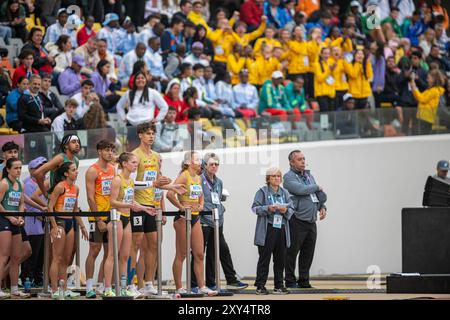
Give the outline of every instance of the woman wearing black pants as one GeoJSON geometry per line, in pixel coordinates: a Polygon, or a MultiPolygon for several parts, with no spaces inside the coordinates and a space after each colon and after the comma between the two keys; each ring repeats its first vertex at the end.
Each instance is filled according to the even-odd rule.
{"type": "Polygon", "coordinates": [[[281,169],[276,168],[267,169],[266,176],[266,186],[259,189],[256,193],[252,207],[252,211],[257,215],[257,219],[254,244],[258,247],[259,256],[255,286],[257,287],[256,294],[261,295],[267,295],[269,293],[265,286],[268,277],[270,261],[273,254],[274,272],[274,294],[286,294],[290,292],[283,285],[284,262],[287,248],[290,247],[290,241],[289,220],[293,214],[292,203],[288,192],[280,186],[282,181],[281,169]]]}

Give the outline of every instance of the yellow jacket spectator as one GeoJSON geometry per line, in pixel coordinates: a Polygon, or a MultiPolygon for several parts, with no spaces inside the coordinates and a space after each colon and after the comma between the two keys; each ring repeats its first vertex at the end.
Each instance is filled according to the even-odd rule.
{"type": "Polygon", "coordinates": [[[204,26],[208,32],[212,31],[202,15],[202,11],[204,5],[202,1],[195,1],[193,4],[193,8],[189,13],[187,17],[188,19],[196,25],[200,24],[204,26]]]}
{"type": "Polygon", "coordinates": [[[347,92],[349,88],[347,78],[345,71],[344,60],[342,56],[342,52],[340,48],[334,45],[331,49],[331,56],[328,62],[329,65],[336,65],[332,73],[333,77],[335,81],[334,86],[336,92],[335,103],[336,110],[340,110],[344,108],[343,101],[343,97],[347,92]]]}
{"type": "Polygon", "coordinates": [[[226,19],[222,19],[219,23],[218,29],[207,33],[207,38],[213,43],[215,55],[214,56],[214,61],[226,63],[227,61],[227,54],[225,50],[227,45],[226,40],[227,36],[231,35],[232,31],[231,27],[228,24],[229,21],[226,19]]]}
{"type": "MultiPolygon", "coordinates": [[[[239,43],[244,47],[248,45],[253,41],[261,36],[264,32],[266,28],[266,23],[267,17],[263,16],[262,18],[262,22],[258,28],[254,32],[247,33],[247,24],[242,21],[238,21],[236,25],[235,32],[228,36],[227,37],[226,42],[230,45],[227,47],[233,48],[235,43],[239,43]]],[[[230,49],[230,53],[232,50],[230,49]]]]}
{"type": "Polygon", "coordinates": [[[351,52],[353,51],[353,45],[351,39],[348,37],[344,37],[341,33],[338,27],[334,27],[333,26],[330,32],[329,37],[325,38],[324,45],[330,48],[330,49],[335,46],[339,47],[344,53],[351,52]]]}
{"type": "Polygon", "coordinates": [[[313,64],[317,62],[321,48],[325,46],[324,45],[322,41],[321,30],[322,29],[317,28],[313,28],[311,32],[311,40],[308,41],[308,53],[310,68],[310,72],[313,72],[314,68],[313,69],[313,64]]]}
{"type": "Polygon", "coordinates": [[[291,42],[291,32],[285,29],[282,29],[280,32],[280,41],[282,52],[280,58],[279,57],[280,62],[284,61],[288,62],[289,57],[290,53],[289,45],[288,44],[290,40],[291,42]]]}
{"type": "Polygon", "coordinates": [[[262,85],[266,80],[270,80],[273,72],[282,69],[282,65],[276,58],[272,56],[272,47],[268,46],[264,46],[262,49],[262,55],[257,58],[256,59],[253,72],[254,72],[256,85],[262,85]]]}
{"type": "Polygon", "coordinates": [[[317,100],[319,104],[320,111],[330,111],[334,110],[334,106],[335,88],[334,89],[335,80],[333,77],[333,72],[335,68],[335,65],[330,66],[328,63],[330,55],[330,49],[326,47],[321,49],[319,58],[317,62],[313,64],[314,74],[314,93],[317,100]]]}
{"type": "Polygon", "coordinates": [[[265,31],[265,36],[266,37],[260,38],[255,42],[254,49],[254,54],[255,58],[257,58],[261,56],[261,48],[263,44],[268,45],[266,46],[277,47],[275,46],[281,47],[281,43],[276,39],[274,38],[276,34],[276,29],[272,26],[268,26],[265,31]]]}
{"type": "Polygon", "coordinates": [[[233,52],[232,54],[228,55],[227,60],[227,68],[230,73],[231,73],[232,77],[232,84],[234,85],[239,83],[239,73],[242,69],[246,68],[246,65],[247,59],[243,51],[244,50],[242,46],[238,43],[236,43],[234,47],[233,52]]]}
{"type": "Polygon", "coordinates": [[[346,73],[348,77],[349,92],[355,99],[355,109],[363,109],[367,107],[367,98],[372,95],[372,92],[370,84],[373,78],[373,72],[371,64],[367,57],[365,55],[363,50],[359,48],[356,52],[354,56],[354,61],[350,63],[345,62],[344,65],[346,73]]]}
{"type": "Polygon", "coordinates": [[[411,77],[410,85],[414,96],[418,103],[418,107],[417,114],[419,134],[427,134],[431,133],[432,125],[436,123],[436,116],[440,98],[444,93],[444,78],[442,74],[439,70],[431,70],[427,76],[427,80],[429,88],[422,92],[419,91],[414,80],[415,80],[414,73],[411,77]]]}
{"type": "Polygon", "coordinates": [[[293,39],[288,42],[289,52],[288,61],[289,59],[288,69],[288,73],[291,78],[296,75],[301,74],[305,74],[310,70],[310,66],[308,52],[308,43],[304,39],[304,34],[303,30],[300,26],[296,26],[293,30],[293,39]]]}

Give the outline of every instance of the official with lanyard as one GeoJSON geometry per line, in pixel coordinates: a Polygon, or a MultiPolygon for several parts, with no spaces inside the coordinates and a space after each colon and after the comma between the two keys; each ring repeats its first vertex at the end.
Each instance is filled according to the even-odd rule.
{"type": "MultiPolygon", "coordinates": [[[[239,290],[246,288],[248,285],[241,282],[237,279],[236,272],[234,268],[229,248],[223,233],[224,215],[225,209],[221,201],[225,199],[223,195],[223,183],[216,175],[219,165],[219,159],[217,155],[213,153],[207,153],[204,158],[204,167],[201,176],[204,199],[204,211],[211,211],[216,208],[219,210],[219,241],[220,259],[227,283],[227,289],[239,290]]],[[[216,287],[215,278],[214,225],[214,215],[202,215],[201,218],[202,229],[204,237],[204,243],[206,252],[205,265],[206,270],[205,275],[207,287],[212,288],[216,287]]],[[[194,272],[192,272],[191,288],[197,287],[196,278],[194,272]]],[[[194,270],[193,265],[193,258],[191,270],[194,270]]]]}

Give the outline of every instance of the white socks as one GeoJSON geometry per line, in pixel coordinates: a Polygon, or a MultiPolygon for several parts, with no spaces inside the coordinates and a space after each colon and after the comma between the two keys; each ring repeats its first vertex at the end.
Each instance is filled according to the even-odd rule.
{"type": "Polygon", "coordinates": [[[93,279],[87,279],[86,282],[86,291],[88,292],[92,290],[93,290],[93,279]]]}

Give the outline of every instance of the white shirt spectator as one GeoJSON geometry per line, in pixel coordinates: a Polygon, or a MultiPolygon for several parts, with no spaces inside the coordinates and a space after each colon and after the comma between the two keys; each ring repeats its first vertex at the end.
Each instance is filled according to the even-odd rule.
{"type": "Polygon", "coordinates": [[[111,28],[107,26],[108,27],[103,27],[99,32],[97,36],[98,39],[104,39],[107,41],[107,45],[108,51],[112,52],[114,55],[116,52],[117,46],[119,42],[122,35],[120,29],[115,28],[111,28]]]}
{"type": "Polygon", "coordinates": [[[63,72],[67,67],[71,66],[72,62],[73,51],[71,50],[67,52],[62,52],[57,49],[51,51],[50,56],[54,57],[56,64],[54,68],[54,72],[59,73],[63,72]]]}
{"type": "MultiPolygon", "coordinates": [[[[98,56],[98,51],[96,50],[91,53],[90,54],[87,48],[88,44],[87,43],[75,49],[75,54],[79,55],[83,57],[85,62],[85,66],[81,69],[81,73],[84,74],[88,75],[92,75],[92,73],[96,71],[96,67],[100,59],[99,54],[98,56]]],[[[111,73],[115,76],[114,70],[114,66],[115,65],[111,64],[110,72],[109,77],[111,73]]],[[[113,59],[112,56],[110,57],[113,59]]],[[[111,61],[113,61],[114,64],[114,60],[111,61]]]]}
{"type": "Polygon", "coordinates": [[[202,58],[197,57],[192,53],[191,53],[183,59],[184,64],[185,63],[188,63],[192,65],[193,66],[200,63],[201,64],[206,67],[209,66],[209,61],[205,59],[200,59],[202,58]]]}
{"type": "Polygon", "coordinates": [[[233,96],[232,85],[227,83],[224,81],[218,81],[215,86],[216,88],[216,94],[222,102],[220,103],[220,107],[223,108],[233,108],[233,96]]]}
{"type": "Polygon", "coordinates": [[[259,103],[259,99],[258,92],[255,86],[251,84],[247,83],[247,84],[240,83],[233,87],[233,107],[238,109],[241,105],[245,104],[247,108],[257,110],[259,103]]]}
{"type": "Polygon", "coordinates": [[[166,116],[168,109],[168,105],[162,97],[160,93],[154,89],[148,88],[148,95],[149,101],[145,101],[141,102],[141,99],[143,92],[142,90],[137,90],[132,105],[129,97],[130,91],[128,91],[122,96],[117,105],[117,111],[119,118],[125,122],[129,122],[132,126],[136,126],[141,123],[152,121],[154,118],[155,110],[155,106],[159,108],[159,112],[156,121],[162,121],[166,116]],[[128,113],[125,115],[125,106],[128,105],[128,113]]]}
{"type": "Polygon", "coordinates": [[[147,51],[142,58],[138,57],[135,50],[132,51],[128,52],[123,58],[120,64],[119,69],[119,79],[124,86],[128,86],[128,83],[130,78],[132,74],[134,64],[139,60],[143,60],[147,65],[149,67],[150,65],[151,57],[147,51]]]}
{"type": "Polygon", "coordinates": [[[156,36],[152,28],[148,26],[144,26],[144,27],[142,30],[139,34],[138,38],[138,42],[141,42],[145,44],[148,49],[148,40],[151,38],[156,36]]]}
{"type": "Polygon", "coordinates": [[[77,101],[78,102],[78,106],[76,110],[76,112],[73,117],[76,120],[78,120],[84,117],[85,113],[86,114],[90,107],[89,103],[88,103],[83,99],[81,91],[71,97],[73,99],[77,101]]]}
{"type": "Polygon", "coordinates": [[[66,122],[71,123],[71,122],[76,120],[73,120],[75,119],[69,120],[66,112],[63,113],[55,118],[52,123],[51,128],[52,132],[53,132],[58,136],[56,137],[61,141],[64,136],[64,123],[66,122]]]}
{"type": "MultiPolygon", "coordinates": [[[[412,15],[415,10],[415,5],[413,1],[414,0],[398,0],[396,4],[396,5],[399,9],[399,14],[397,20],[398,24],[401,26],[403,23],[405,18],[410,17],[412,17],[412,15]]],[[[394,3],[395,5],[395,0],[394,3]]]]}

